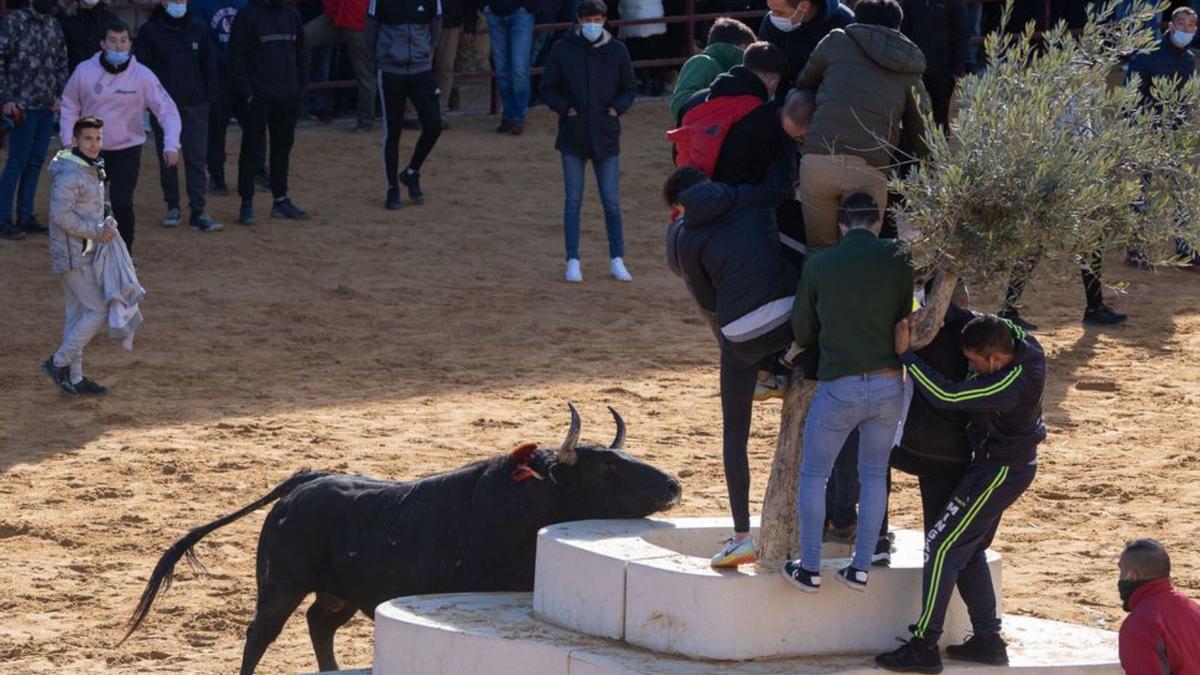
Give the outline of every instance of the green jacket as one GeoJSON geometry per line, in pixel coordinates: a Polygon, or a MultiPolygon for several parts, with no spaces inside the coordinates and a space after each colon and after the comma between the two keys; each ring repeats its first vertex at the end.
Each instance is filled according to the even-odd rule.
{"type": "Polygon", "coordinates": [[[680,70],[670,101],[670,109],[673,117],[678,121],[680,111],[691,97],[701,90],[708,88],[717,76],[742,63],[743,49],[729,43],[717,42],[706,47],[704,51],[691,57],[680,70]]]}
{"type": "Polygon", "coordinates": [[[896,147],[920,157],[926,153],[923,140],[924,125],[920,112],[929,110],[929,97],[922,82],[926,61],[920,49],[899,31],[876,25],[853,24],[843,29],[834,29],[820,42],[796,80],[796,87],[816,90],[816,108],[805,138],[804,153],[857,155],[880,169],[893,165],[891,150],[896,147]]]}
{"type": "Polygon", "coordinates": [[[836,245],[811,257],[804,266],[793,309],[792,320],[795,341],[803,350],[819,346],[818,379],[825,381],[887,368],[900,369],[901,361],[894,349],[894,327],[897,322],[911,313],[913,302],[913,272],[910,261],[896,240],[880,239],[868,230],[852,229],[836,245]]]}

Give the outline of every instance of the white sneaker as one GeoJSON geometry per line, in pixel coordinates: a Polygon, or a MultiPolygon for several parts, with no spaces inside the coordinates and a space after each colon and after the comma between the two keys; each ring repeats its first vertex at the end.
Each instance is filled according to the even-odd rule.
{"type": "Polygon", "coordinates": [[[611,258],[610,271],[611,274],[617,281],[628,282],[632,281],[632,277],[627,270],[621,257],[611,258]]]}
{"type": "Polygon", "coordinates": [[[583,281],[581,270],[580,260],[572,258],[568,260],[564,279],[568,282],[579,283],[583,281]]]}

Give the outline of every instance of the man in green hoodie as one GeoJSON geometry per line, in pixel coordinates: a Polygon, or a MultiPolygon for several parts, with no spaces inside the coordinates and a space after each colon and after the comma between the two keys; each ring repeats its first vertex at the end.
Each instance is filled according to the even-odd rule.
{"type": "Polygon", "coordinates": [[[681,112],[691,97],[701,90],[708,88],[719,75],[742,63],[743,52],[748,45],[756,41],[755,33],[743,23],[735,19],[723,17],[716,20],[709,32],[707,46],[704,51],[691,57],[681,68],[670,101],[670,109],[678,127],[681,123],[681,112]]]}
{"type": "Polygon", "coordinates": [[[855,7],[856,24],[834,30],[820,43],[797,78],[796,88],[816,90],[816,110],[807,130],[799,179],[798,198],[802,204],[808,247],[819,250],[832,246],[838,242],[837,214],[839,205],[847,196],[859,192],[870,194],[878,204],[887,204],[887,176],[884,171],[896,163],[895,149],[918,156],[924,155],[922,110],[928,110],[929,98],[921,81],[927,61],[919,48],[899,31],[904,13],[896,0],[861,0],[855,7]]]}

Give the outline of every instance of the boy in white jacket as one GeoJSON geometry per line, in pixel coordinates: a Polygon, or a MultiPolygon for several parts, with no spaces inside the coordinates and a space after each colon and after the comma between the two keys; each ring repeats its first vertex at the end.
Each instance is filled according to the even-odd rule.
{"type": "Polygon", "coordinates": [[[50,169],[53,178],[50,203],[49,246],[52,273],[58,276],[65,295],[65,323],[62,342],[57,351],[42,364],[42,369],[61,391],[72,396],[106,394],[106,387],[85,378],[82,371],[82,355],[84,347],[107,324],[108,308],[91,268],[93,257],[86,245],[88,239],[107,242],[118,236],[115,220],[105,216],[104,181],[104,164],[101,158],[103,121],[96,117],[83,117],[73,121],[71,148],[60,151],[51,162],[50,169]]]}

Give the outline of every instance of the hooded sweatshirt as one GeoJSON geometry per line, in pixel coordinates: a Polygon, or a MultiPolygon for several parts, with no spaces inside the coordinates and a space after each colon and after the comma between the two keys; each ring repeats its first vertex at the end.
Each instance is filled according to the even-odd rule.
{"type": "Polygon", "coordinates": [[[143,121],[143,111],[149,109],[164,130],[164,150],[178,152],[181,123],[178,109],[155,75],[132,55],[121,68],[114,68],[106,61],[102,64],[103,53],[99,53],[78,66],[68,82],[63,93],[60,122],[60,136],[64,147],[71,147],[72,130],[76,119],[85,116],[96,116],[104,121],[104,151],[120,150],[145,144],[146,136],[143,121]]]}
{"type": "Polygon", "coordinates": [[[229,50],[229,72],[234,91],[245,100],[255,97],[275,101],[298,100],[306,90],[309,65],[309,50],[304,41],[303,23],[297,9],[279,0],[251,0],[249,4],[237,13],[231,31],[229,50]]]}
{"type": "Polygon", "coordinates": [[[742,342],[764,334],[789,321],[800,270],[784,259],[774,218],[775,208],[790,189],[794,172],[794,154],[781,155],[772,169],[768,179],[764,184],[736,186],[712,182],[700,183],[683,192],[679,199],[684,209],[682,224],[674,241],[674,254],[687,287],[703,310],[716,315],[716,322],[725,338],[734,342],[742,342]]]}
{"type": "Polygon", "coordinates": [[[892,165],[891,147],[903,147],[920,157],[924,155],[922,110],[928,110],[928,96],[922,82],[926,62],[921,50],[898,30],[876,25],[854,24],[844,29],[834,30],[821,42],[796,80],[796,88],[817,90],[816,109],[805,137],[804,152],[816,154],[846,154],[859,156],[878,169],[892,165]]]}
{"type": "MultiPolygon", "coordinates": [[[[772,43],[781,49],[787,57],[789,64],[789,72],[785,74],[784,82],[791,82],[804,67],[817,46],[828,33],[834,29],[846,27],[854,22],[854,15],[852,11],[837,0],[818,0],[817,13],[808,21],[798,25],[788,31],[781,30],[772,23],[770,11],[763,19],[758,30],[758,39],[772,43]]],[[[786,94],[787,86],[782,84],[777,99],[786,94]]]]}
{"type": "Polygon", "coordinates": [[[67,76],[66,46],[60,25],[53,16],[40,14],[27,8],[13,11],[0,20],[0,102],[15,102],[27,109],[49,110],[58,97],[67,76]]]}
{"type": "Polygon", "coordinates": [[[49,214],[49,250],[52,274],[59,274],[92,264],[92,256],[84,254],[86,239],[97,239],[103,232],[105,196],[100,166],[78,156],[71,150],[62,150],[50,161],[49,170],[52,180],[49,214]]]}
{"type": "Polygon", "coordinates": [[[216,56],[219,70],[222,77],[228,77],[228,48],[232,25],[238,11],[246,6],[248,0],[189,0],[189,11],[193,11],[206,22],[210,39],[216,56]]]}
{"type": "Polygon", "coordinates": [[[670,101],[670,110],[678,125],[682,119],[682,110],[691,97],[701,90],[710,87],[718,76],[736,66],[741,65],[744,53],[743,48],[728,43],[719,42],[708,45],[702,52],[691,57],[680,70],[670,101]]]}
{"type": "Polygon", "coordinates": [[[57,17],[63,31],[67,46],[68,74],[74,71],[78,64],[88,59],[99,51],[99,43],[103,40],[106,26],[118,18],[108,9],[107,4],[101,2],[90,8],[83,6],[76,0],[71,2],[57,17]]]}
{"type": "Polygon", "coordinates": [[[432,71],[434,51],[440,37],[441,23],[441,4],[439,0],[372,0],[366,10],[366,42],[379,71],[396,75],[411,75],[432,71]]]}
{"type": "Polygon", "coordinates": [[[217,65],[205,21],[190,10],[178,19],[172,17],[159,4],[141,29],[134,44],[135,52],[141,63],[151,69],[159,79],[177,106],[187,106],[214,101],[216,97],[217,77],[217,65]]]}
{"type": "Polygon", "coordinates": [[[913,379],[914,387],[927,402],[938,409],[962,411],[970,415],[966,436],[976,460],[986,459],[1012,465],[1030,464],[1036,461],[1038,444],[1047,437],[1042,415],[1042,405],[1046,363],[1044,353],[1038,341],[1021,328],[1009,322],[1015,345],[1013,362],[990,376],[969,377],[964,381],[951,381],[910,350],[900,357],[913,379]]]}

